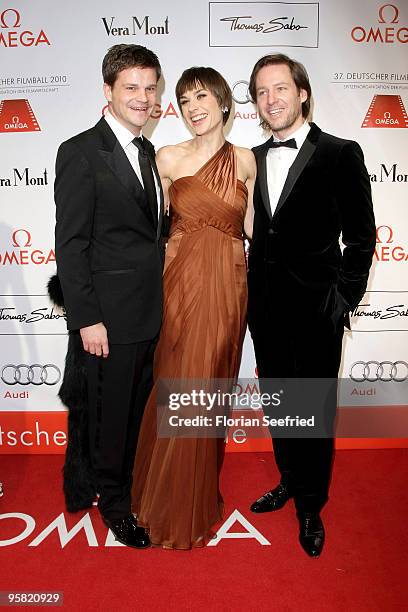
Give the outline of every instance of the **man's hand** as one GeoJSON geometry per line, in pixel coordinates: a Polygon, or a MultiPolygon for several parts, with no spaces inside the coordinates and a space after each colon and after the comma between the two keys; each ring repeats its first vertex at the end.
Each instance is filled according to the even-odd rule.
{"type": "Polygon", "coordinates": [[[82,328],[80,330],[84,350],[97,356],[103,356],[104,358],[108,357],[109,349],[107,331],[103,323],[101,322],[96,324],[82,328]]]}

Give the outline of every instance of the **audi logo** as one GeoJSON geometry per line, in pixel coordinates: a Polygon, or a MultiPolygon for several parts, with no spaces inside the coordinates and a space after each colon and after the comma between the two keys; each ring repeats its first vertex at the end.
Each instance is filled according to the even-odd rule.
{"type": "Polygon", "coordinates": [[[373,360],[365,362],[363,361],[357,361],[351,366],[350,373],[350,378],[356,382],[373,382],[380,381],[387,382],[391,381],[398,382],[402,382],[408,380],[408,363],[400,360],[395,362],[387,361],[380,362],[373,360]]]}
{"type": "Polygon", "coordinates": [[[249,94],[248,88],[249,86],[249,82],[244,80],[238,80],[232,87],[232,97],[236,104],[245,104],[251,102],[251,98],[249,94]]]}
{"type": "Polygon", "coordinates": [[[8,385],[15,385],[17,384],[25,386],[30,384],[38,386],[43,384],[48,385],[55,385],[61,380],[61,371],[56,365],[52,364],[40,365],[42,364],[35,364],[31,365],[21,364],[16,365],[12,364],[6,364],[1,371],[1,380],[8,385]]]}

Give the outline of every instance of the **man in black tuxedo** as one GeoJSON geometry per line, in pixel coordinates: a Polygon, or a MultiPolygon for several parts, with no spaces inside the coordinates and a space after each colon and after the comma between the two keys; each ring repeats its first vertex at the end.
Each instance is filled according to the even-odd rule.
{"type": "Polygon", "coordinates": [[[163,213],[163,197],[152,144],[140,134],[156,103],[157,82],[161,74],[159,60],[153,52],[141,46],[121,44],[110,48],[103,61],[104,93],[108,103],[107,113],[95,126],[63,143],[57,154],[55,189],[56,215],[56,257],[67,317],[68,330],[80,333],[84,353],[87,387],[90,456],[99,495],[98,506],[104,520],[119,541],[133,547],[147,547],[150,542],[145,530],[137,526],[131,511],[130,495],[132,472],[140,422],[151,386],[153,354],[161,323],[162,307],[162,256],[160,238],[163,213]]]}
{"type": "MultiPolygon", "coordinates": [[[[263,127],[272,132],[271,139],[254,148],[258,172],[254,196],[255,215],[252,244],[250,248],[248,280],[249,296],[248,317],[260,379],[332,379],[335,387],[340,365],[344,324],[349,325],[349,311],[357,306],[365,291],[375,245],[375,229],[370,184],[361,149],[356,142],[341,139],[323,132],[315,124],[306,122],[310,109],[311,87],[304,67],[286,56],[279,54],[262,57],[255,65],[250,80],[250,94],[257,104],[263,127]],[[340,234],[345,248],[342,253],[339,244],[340,234]]],[[[280,484],[251,505],[252,512],[274,511],[283,507],[290,498],[294,498],[300,527],[299,540],[308,555],[318,557],[323,547],[324,529],[319,512],[327,501],[333,455],[333,435],[319,438],[296,438],[273,437],[275,459],[281,475],[280,484]]],[[[328,431],[332,432],[337,398],[332,394],[324,416],[328,431]]]]}

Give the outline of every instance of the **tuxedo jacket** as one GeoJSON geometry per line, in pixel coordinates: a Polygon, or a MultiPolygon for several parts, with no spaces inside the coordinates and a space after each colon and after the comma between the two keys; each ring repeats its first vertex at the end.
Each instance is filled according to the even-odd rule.
{"type": "Polygon", "coordinates": [[[152,339],[159,333],[162,313],[162,256],[160,236],[163,213],[163,197],[152,144],[144,138],[147,152],[160,189],[159,213],[150,208],[144,190],[123,149],[105,119],[101,119],[94,127],[62,143],[57,153],[55,187],[56,221],[55,239],[58,274],[62,288],[69,330],[76,330],[102,321],[107,328],[109,341],[113,343],[130,343],[152,339]]]}
{"type": "Polygon", "coordinates": [[[375,246],[375,227],[369,178],[360,146],[355,142],[338,138],[323,132],[313,122],[307,137],[290,169],[275,211],[271,214],[268,192],[266,162],[269,140],[253,149],[257,163],[257,177],[254,193],[254,227],[248,262],[248,278],[249,294],[248,317],[251,332],[262,331],[261,326],[273,322],[265,313],[265,309],[276,308],[277,312],[289,305],[298,314],[315,319],[317,315],[335,320],[357,306],[365,291],[375,246]],[[343,253],[339,245],[340,234],[344,248],[343,253]]]}

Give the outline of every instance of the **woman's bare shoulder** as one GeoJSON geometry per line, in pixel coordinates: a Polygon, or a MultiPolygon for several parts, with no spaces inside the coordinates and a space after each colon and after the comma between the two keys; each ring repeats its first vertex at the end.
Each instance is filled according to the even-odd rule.
{"type": "Polygon", "coordinates": [[[235,146],[235,149],[239,164],[246,169],[249,177],[253,176],[254,173],[256,173],[256,162],[255,157],[253,153],[250,149],[243,147],[235,146]]]}
{"type": "Polygon", "coordinates": [[[248,148],[235,145],[234,146],[237,155],[242,161],[246,161],[250,163],[255,160],[254,154],[253,154],[252,150],[248,148]]]}
{"type": "Polygon", "coordinates": [[[166,145],[160,148],[157,153],[157,158],[164,160],[162,161],[170,160],[174,161],[174,159],[178,159],[189,153],[191,140],[171,145],[166,145]]]}

